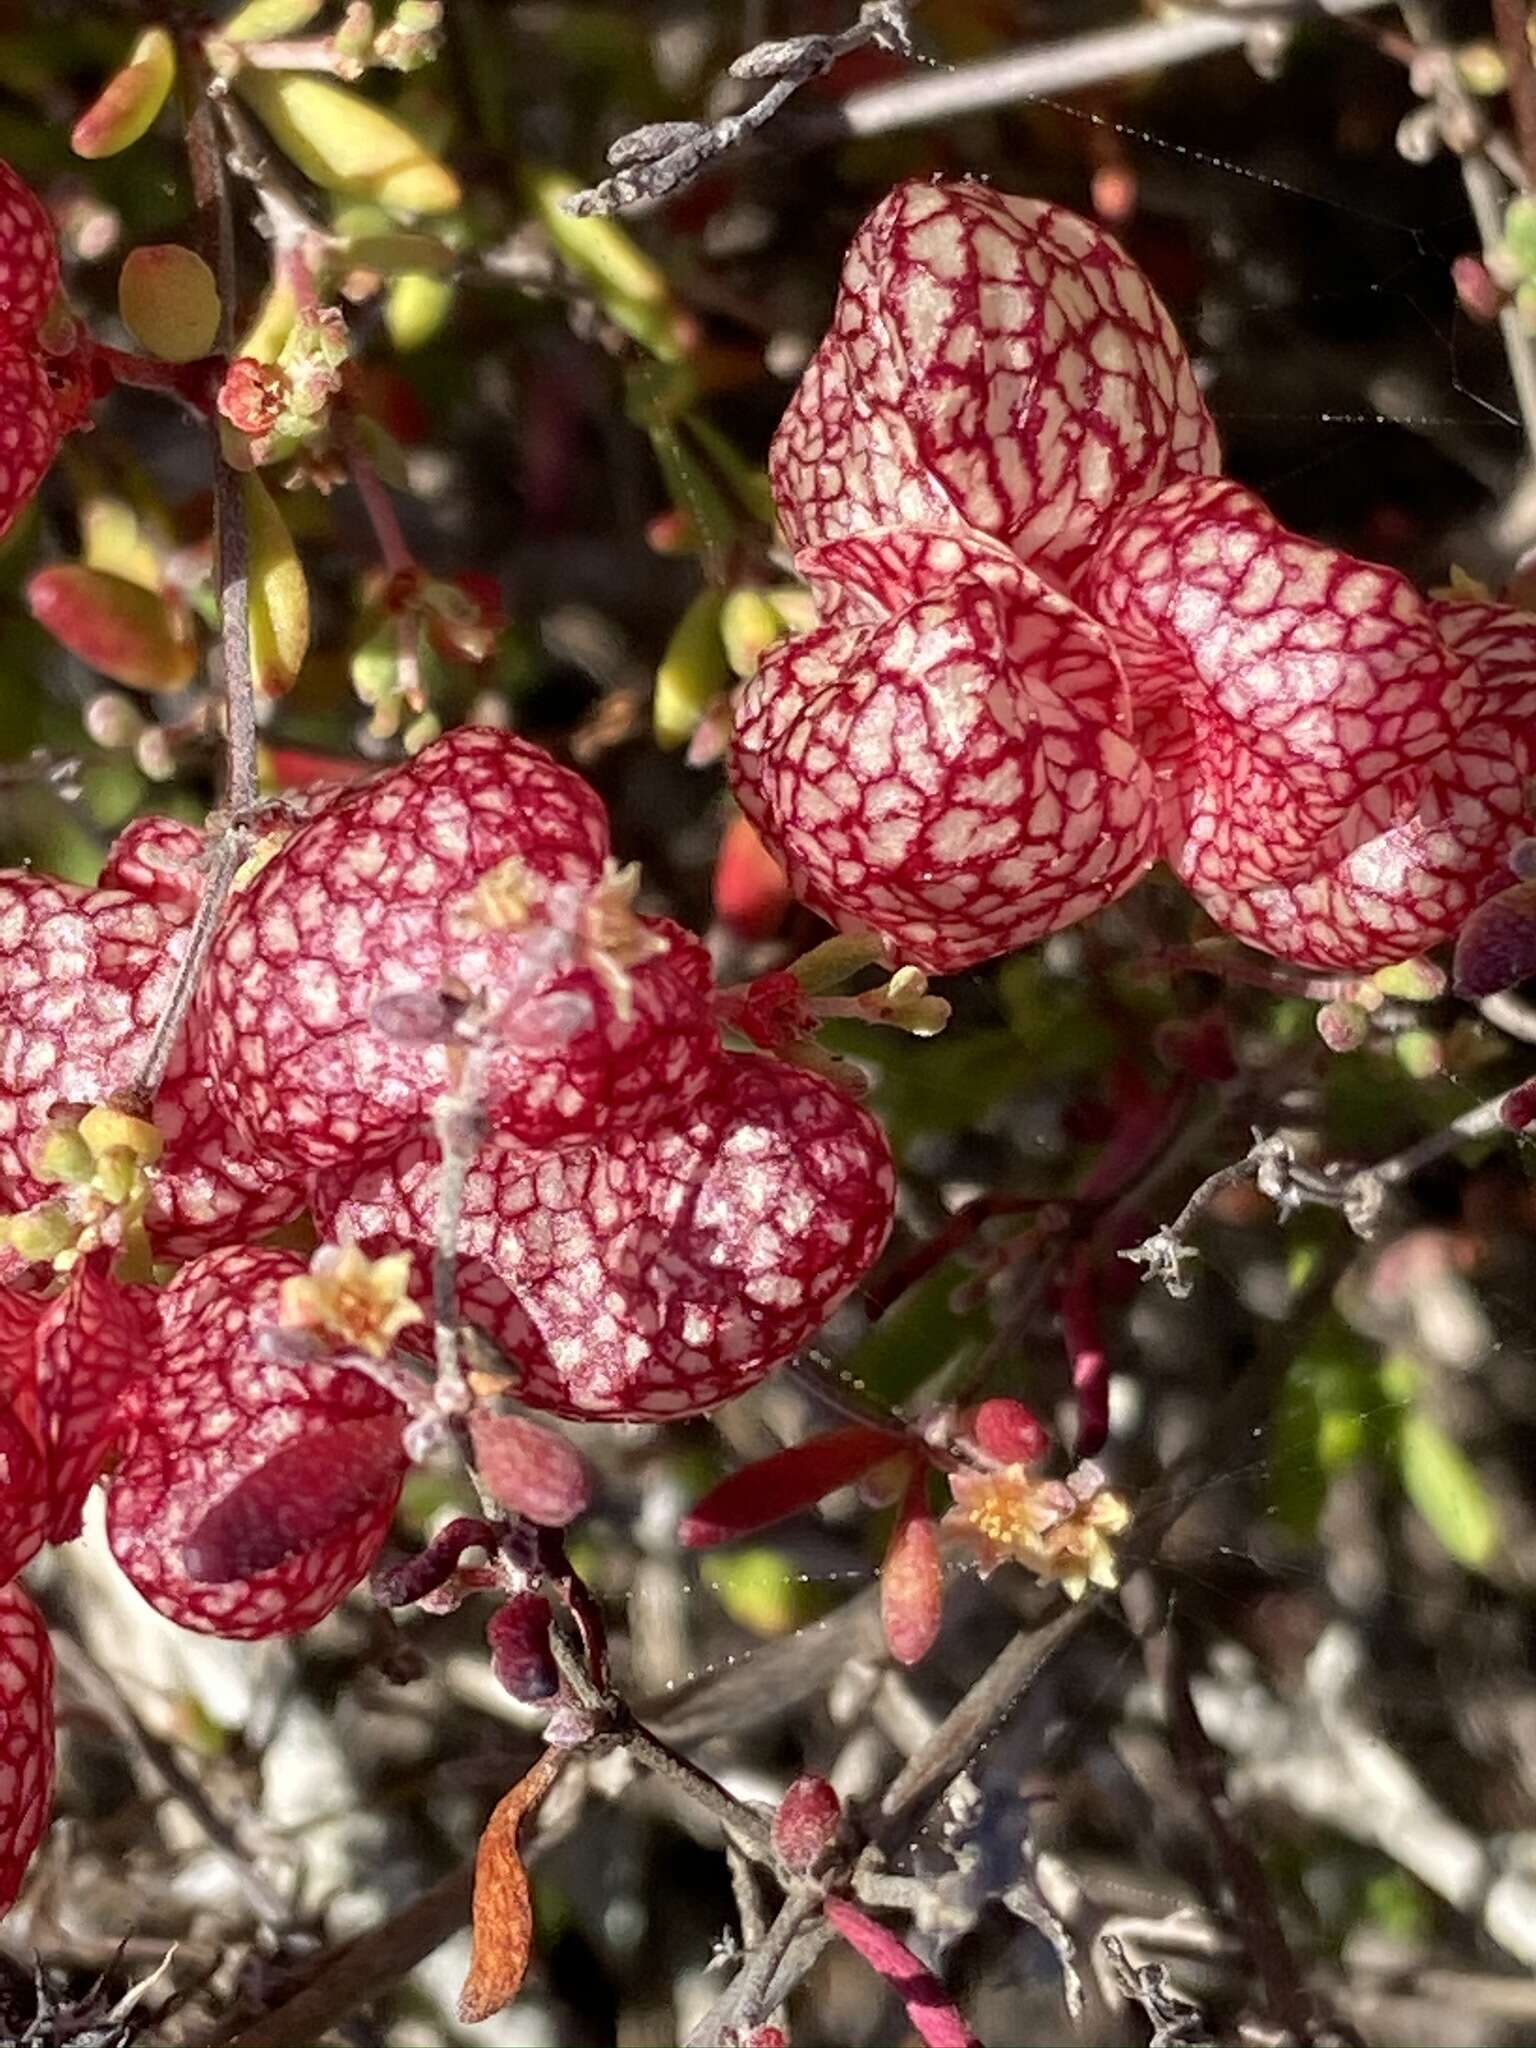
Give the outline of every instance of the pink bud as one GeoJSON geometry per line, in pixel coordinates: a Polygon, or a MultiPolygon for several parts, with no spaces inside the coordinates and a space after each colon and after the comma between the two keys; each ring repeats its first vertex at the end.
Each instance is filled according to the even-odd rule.
{"type": "Polygon", "coordinates": [[[980,1403],[970,1420],[969,1433],[979,1449],[1002,1464],[1032,1464],[1042,1459],[1050,1448],[1049,1434],[1036,1415],[1023,1403],[1010,1397],[996,1397],[980,1403]]]}
{"type": "Polygon", "coordinates": [[[492,1652],[492,1670],[498,1682],[510,1696],[530,1705],[554,1698],[559,1689],[559,1674],[550,1647],[551,1612],[546,1600],[532,1592],[515,1595],[492,1616],[487,1626],[487,1639],[492,1652]]]}
{"type": "Polygon", "coordinates": [[[587,1507],[591,1496],[591,1478],[580,1455],[564,1436],[524,1416],[500,1415],[481,1409],[470,1417],[470,1432],[481,1477],[496,1499],[514,1512],[546,1527],[564,1527],[587,1507]]]}
{"type": "Polygon", "coordinates": [[[786,1867],[800,1875],[810,1871],[834,1842],[841,1824],[842,1810],[837,1793],[825,1778],[806,1774],[793,1782],[783,1795],[773,1821],[772,1836],[774,1850],[786,1867]]]}
{"type": "Polygon", "coordinates": [[[942,1616],[942,1576],[936,1524],[926,1502],[927,1467],[919,1466],[912,1475],[882,1564],[880,1577],[882,1616],[886,1640],[892,1655],[905,1666],[919,1662],[936,1641],[942,1616]]]}

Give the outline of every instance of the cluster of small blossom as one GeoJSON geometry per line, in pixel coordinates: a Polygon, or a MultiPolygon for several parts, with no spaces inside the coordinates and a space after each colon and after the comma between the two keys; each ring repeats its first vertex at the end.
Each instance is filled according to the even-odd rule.
{"type": "Polygon", "coordinates": [[[1480,901],[1510,883],[1509,853],[1529,830],[1536,706],[1536,619],[1482,598],[1426,599],[1400,575],[1284,530],[1256,495],[1222,476],[1216,435],[1184,347],[1146,279],[1103,230],[1061,208],[958,182],[905,184],[874,209],[848,250],[836,312],[777,433],[770,466],[781,522],[820,611],[815,630],[771,648],[738,703],[732,769],[737,797],[805,901],[838,924],[883,933],[901,958],[940,972],[963,969],[1061,929],[1117,899],[1161,858],[1217,923],[1259,948],[1304,965],[1369,972],[1449,940],[1480,901]]]}
{"type": "Polygon", "coordinates": [[[1131,1508],[1093,1461],[1082,1457],[1063,1480],[1043,1471],[1052,1441],[1034,1412],[1012,1397],[998,1396],[965,1410],[935,1410],[917,1430],[857,1424],[813,1436],[729,1475],[692,1508],[680,1524],[678,1537],[689,1547],[712,1547],[771,1526],[853,1484],[870,1497],[896,1502],[896,1513],[879,1574],[884,1633],[891,1655],[904,1664],[916,1664],[931,1651],[941,1626],[944,1578],[943,1538],[984,1577],[1006,1561],[1020,1564],[1043,1583],[1060,1584],[1073,1601],[1093,1587],[1112,1588],[1119,1582],[1114,1542],[1130,1526],[1131,1508]],[[937,1474],[950,1491],[951,1505],[940,1521],[930,1503],[930,1478],[937,1474]]]}
{"type": "MultiPolygon", "coordinates": [[[[327,791],[260,839],[241,873],[152,1104],[145,1101],[139,1065],[194,938],[211,846],[198,830],[158,817],[128,827],[92,888],[24,871],[0,875],[0,1541],[0,1728],[7,1901],[46,1820],[50,1771],[47,1632],[13,1579],[43,1544],[76,1534],[86,1492],[105,1474],[110,1547],[137,1590],[175,1622],[229,1637],[310,1628],[366,1574],[385,1538],[410,1456],[444,1434],[425,1360],[445,1154],[464,1167],[456,1276],[461,1314],[483,1339],[462,1425],[486,1488],[510,1513],[558,1527],[585,1505],[588,1480],[574,1448],[507,1402],[579,1419],[663,1418],[706,1410],[749,1386],[811,1335],[880,1252],[891,1222],[894,1171],[880,1127],[836,1084],[779,1058],[724,1049],[708,955],[686,931],[635,909],[636,875],[613,866],[602,802],[580,778],[516,737],[471,726],[369,782],[327,791]],[[310,1261],[260,1241],[309,1210],[322,1242],[310,1261]]],[[[549,1692],[538,1597],[517,1595],[491,1629],[497,1670],[531,1697],[549,1692]]],[[[425,1591],[505,1585],[494,1570],[457,1574],[457,1551],[425,1591]]]]}

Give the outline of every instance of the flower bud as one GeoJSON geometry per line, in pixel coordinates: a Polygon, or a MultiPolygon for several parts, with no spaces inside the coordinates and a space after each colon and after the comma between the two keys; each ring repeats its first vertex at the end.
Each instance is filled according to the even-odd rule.
{"type": "Polygon", "coordinates": [[[801,1875],[811,1871],[835,1842],[842,1820],[841,1803],[835,1790],[825,1778],[804,1774],[790,1785],[780,1802],[772,1823],[772,1844],[777,1857],[790,1871],[801,1875]]]}
{"type": "Polygon", "coordinates": [[[1315,1023],[1319,1035],[1329,1050],[1338,1053],[1348,1053],[1359,1049],[1364,1044],[1369,1031],[1369,1015],[1361,1005],[1352,1001],[1340,999],[1323,1004],[1317,1012],[1315,1023]]]}
{"type": "Polygon", "coordinates": [[[1046,1455],[1050,1444],[1049,1434],[1036,1415],[1023,1403],[1010,1397],[996,1397],[980,1403],[971,1419],[969,1433],[979,1449],[988,1456],[1005,1465],[1036,1463],[1046,1455]]]}
{"type": "Polygon", "coordinates": [[[521,1415],[500,1415],[482,1408],[471,1416],[469,1428],[480,1476],[492,1495],[506,1508],[546,1527],[564,1527],[586,1508],[591,1496],[591,1478],[579,1453],[567,1439],[546,1426],[521,1415]]]}
{"type": "Polygon", "coordinates": [[[497,1681],[511,1697],[534,1706],[553,1699],[559,1693],[559,1674],[550,1645],[551,1612],[547,1601],[539,1595],[524,1593],[514,1596],[489,1619],[486,1633],[492,1656],[492,1671],[497,1681]]]}
{"type": "Polygon", "coordinates": [[[221,309],[217,284],[211,269],[194,251],[176,244],[144,246],[131,251],[123,263],[118,282],[119,310],[124,323],[149,352],[167,363],[188,363],[208,354],[218,337],[221,309]]]}
{"type": "Polygon", "coordinates": [[[1371,978],[1375,986],[1387,997],[1413,1002],[1426,1002],[1436,1000],[1445,993],[1448,981],[1444,971],[1427,958],[1416,957],[1381,968],[1371,978]]]}
{"type": "Polygon", "coordinates": [[[132,145],[148,131],[164,105],[176,77],[175,43],[163,27],[145,29],[133,46],[127,63],[114,74],[98,98],[77,121],[70,136],[74,153],[89,160],[112,156],[132,145]]]}

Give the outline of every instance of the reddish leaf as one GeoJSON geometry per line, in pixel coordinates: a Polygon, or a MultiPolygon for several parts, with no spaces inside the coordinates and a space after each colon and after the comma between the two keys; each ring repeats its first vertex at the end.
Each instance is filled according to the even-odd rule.
{"type": "Polygon", "coordinates": [[[529,1772],[496,1806],[481,1837],[476,1859],[471,1965],[458,2002],[458,2018],[468,2025],[482,2022],[512,2002],[521,1987],[531,1954],[533,1917],[529,1883],[520,1852],[519,1837],[523,1821],[542,1801],[567,1761],[568,1751],[547,1748],[529,1772]]]}
{"type": "Polygon", "coordinates": [[[914,2028],[929,2048],[980,2048],[980,2044],[941,1983],[896,1935],[848,1900],[828,1896],[823,1909],[829,1923],[867,1963],[895,1987],[903,2001],[914,2028]]]}
{"type": "Polygon", "coordinates": [[[838,1488],[852,1483],[875,1465],[891,1457],[902,1441],[897,1435],[872,1426],[853,1425],[813,1437],[740,1470],[713,1488],[679,1523],[678,1538],[687,1547],[710,1547],[773,1524],[811,1505],[838,1488]]]}
{"type": "Polygon", "coordinates": [[[927,1467],[919,1466],[914,1470],[895,1523],[880,1574],[882,1618],[890,1654],[906,1666],[919,1662],[932,1646],[938,1634],[942,1615],[942,1577],[936,1525],[927,1505],[927,1467]]]}
{"type": "Polygon", "coordinates": [[[470,1416],[470,1431],[480,1475],[500,1504],[542,1526],[563,1527],[586,1509],[591,1497],[591,1477],[579,1453],[562,1435],[523,1416],[495,1414],[481,1409],[470,1416]]]}

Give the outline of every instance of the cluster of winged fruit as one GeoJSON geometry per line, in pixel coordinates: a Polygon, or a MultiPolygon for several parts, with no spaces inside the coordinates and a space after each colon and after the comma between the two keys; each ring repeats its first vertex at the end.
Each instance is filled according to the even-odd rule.
{"type": "Polygon", "coordinates": [[[133,1114],[134,1075],[195,930],[209,850],[194,829],[155,817],[129,827],[91,889],[24,871],[0,876],[0,1251],[0,1604],[4,1814],[0,1898],[13,1890],[46,1817],[51,1753],[47,1632],[13,1577],[43,1543],[76,1533],[86,1492],[105,1471],[111,1548],[138,1591],[177,1623],[233,1637],[309,1628],[366,1572],[385,1537],[406,1465],[408,1408],[378,1364],[390,1346],[427,1346],[444,1102],[474,1124],[458,1239],[460,1306],[499,1351],[518,1402],[575,1419],[669,1418],[711,1407],[750,1385],[812,1334],[881,1250],[891,1220],[894,1173],[880,1127],[833,1083],[774,1058],[724,1049],[708,955],[689,933],[633,909],[633,876],[613,869],[601,799],[540,749],[493,729],[465,727],[383,776],[322,797],[263,839],[237,885],[151,1113],[133,1114]],[[309,1211],[322,1245],[313,1260],[254,1241],[309,1211]]]}
{"type": "Polygon", "coordinates": [[[1147,281],[1110,236],[1073,213],[967,181],[899,186],[868,217],[848,250],[834,319],[779,428],[770,465],[781,521],[819,605],[816,629],[771,651],[742,698],[732,768],[738,798],[806,901],[843,926],[869,926],[919,967],[954,972],[1041,938],[1116,900],[1161,858],[1220,926],[1281,958],[1309,966],[1370,972],[1451,939],[1479,901],[1509,884],[1508,853],[1532,828],[1529,787],[1536,737],[1536,619],[1507,605],[1428,600],[1398,574],[1285,531],[1255,494],[1221,476],[1218,441],[1185,350],[1147,281]]]}

